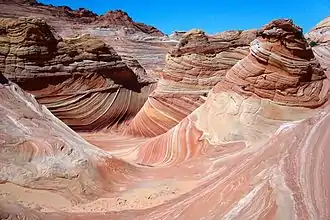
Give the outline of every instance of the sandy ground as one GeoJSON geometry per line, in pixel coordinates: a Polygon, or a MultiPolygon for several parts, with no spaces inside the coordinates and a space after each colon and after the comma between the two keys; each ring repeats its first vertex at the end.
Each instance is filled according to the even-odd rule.
{"type": "Polygon", "coordinates": [[[11,183],[0,184],[0,201],[12,203],[18,203],[26,207],[32,208],[44,212],[52,212],[56,211],[73,212],[77,212],[81,213],[88,212],[97,212],[118,211],[130,209],[144,209],[156,206],[192,190],[197,185],[197,181],[166,181],[168,182],[148,183],[149,182],[140,183],[138,187],[123,193],[121,196],[113,198],[101,198],[89,203],[74,205],[67,199],[55,193],[44,190],[38,190],[25,188],[11,183]]]}

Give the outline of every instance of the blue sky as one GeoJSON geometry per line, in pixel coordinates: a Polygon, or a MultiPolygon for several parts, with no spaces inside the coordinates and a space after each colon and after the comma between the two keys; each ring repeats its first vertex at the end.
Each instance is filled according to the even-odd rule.
{"type": "Polygon", "coordinates": [[[169,34],[175,30],[188,30],[194,28],[199,28],[209,33],[214,33],[226,30],[259,28],[273,19],[280,18],[291,18],[297,24],[303,28],[305,33],[309,30],[325,17],[330,15],[330,0],[277,0],[273,1],[267,0],[210,0],[206,1],[188,0],[166,0],[164,1],[146,0],[54,0],[40,0],[39,2],[56,5],[67,5],[74,9],[81,7],[87,8],[99,14],[103,14],[109,10],[121,9],[125,11],[136,21],[142,22],[156,27],[162,31],[169,34]]]}

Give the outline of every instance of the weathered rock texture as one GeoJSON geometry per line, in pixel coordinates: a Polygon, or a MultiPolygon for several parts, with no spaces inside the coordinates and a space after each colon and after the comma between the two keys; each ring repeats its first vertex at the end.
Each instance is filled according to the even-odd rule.
{"type": "Polygon", "coordinates": [[[129,17],[127,13],[121,10],[116,10],[114,11],[110,11],[105,14],[101,16],[97,19],[96,24],[101,26],[103,27],[107,27],[115,25],[116,26],[123,26],[129,28],[135,29],[148,34],[155,36],[164,36],[164,34],[160,31],[154,27],[141,23],[135,22],[129,17]]]}
{"type": "Polygon", "coordinates": [[[208,36],[203,32],[199,30],[193,30],[183,35],[175,49],[171,50],[167,56],[165,69],[155,91],[149,96],[148,100],[137,116],[125,131],[126,134],[148,137],[153,137],[164,133],[177,124],[194,110],[202,104],[210,89],[223,78],[226,72],[240,60],[248,55],[249,47],[249,43],[255,39],[256,31],[228,31],[212,36],[208,36]]]}
{"type": "Polygon", "coordinates": [[[227,72],[226,79],[216,86],[216,91],[221,90],[230,90],[247,95],[255,94],[260,97],[269,99],[280,104],[292,106],[315,107],[322,105],[325,101],[324,97],[326,90],[324,83],[326,76],[318,61],[316,60],[312,51],[302,34],[302,29],[294,25],[291,20],[277,20],[267,25],[257,33],[258,38],[251,43],[250,54],[227,72]]]}
{"type": "Polygon", "coordinates": [[[328,17],[322,21],[307,34],[306,33],[306,37],[310,44],[315,55],[315,56],[318,60],[323,68],[325,68],[327,73],[327,77],[330,78],[330,17],[328,17]]]}
{"type": "Polygon", "coordinates": [[[163,33],[154,27],[133,21],[126,13],[120,10],[114,11],[110,11],[104,15],[99,16],[89,10],[82,8],[74,10],[66,6],[58,6],[46,5],[35,2],[30,4],[25,1],[0,1],[0,16],[9,18],[30,17],[36,17],[46,20],[50,26],[54,28],[61,37],[65,37],[79,36],[83,34],[88,34],[102,38],[105,42],[111,46],[121,55],[127,55],[137,59],[146,70],[150,74],[158,77],[165,64],[164,60],[165,56],[169,49],[175,45],[175,42],[170,41],[163,33]]]}
{"type": "Polygon", "coordinates": [[[74,10],[67,6],[60,6],[46,5],[38,2],[34,0],[19,0],[9,1],[3,0],[0,2],[2,7],[6,5],[9,6],[6,11],[2,12],[5,15],[11,16],[12,14],[21,16],[23,15],[13,11],[10,11],[11,7],[15,8],[18,5],[23,6],[31,6],[38,10],[43,11],[47,14],[57,17],[61,17],[73,21],[80,23],[91,23],[97,26],[106,27],[120,26],[128,28],[148,34],[155,36],[164,36],[164,34],[160,31],[154,27],[141,23],[133,21],[133,19],[129,17],[127,13],[121,10],[109,11],[106,14],[99,16],[95,13],[85,8],[81,8],[74,10]]]}
{"type": "MultiPolygon", "coordinates": [[[[113,157],[108,153],[97,148],[89,144],[57,118],[51,114],[49,110],[37,103],[33,96],[25,92],[15,84],[7,80],[1,75],[2,79],[0,83],[0,116],[1,120],[0,129],[0,183],[0,191],[9,183],[27,187],[31,189],[41,189],[50,190],[62,195],[70,200],[83,201],[108,192],[118,190],[116,176],[127,175],[126,177],[122,176],[124,182],[129,175],[129,173],[134,171],[133,166],[113,157]]],[[[1,192],[1,199],[4,200],[3,195],[1,192]]],[[[7,210],[1,210],[0,213],[7,210]]]]}
{"type": "Polygon", "coordinates": [[[142,164],[159,167],[183,166],[189,161],[196,161],[195,167],[205,162],[201,157],[207,157],[210,164],[208,170],[201,175],[205,183],[178,199],[143,213],[143,217],[165,218],[169,219],[175,217],[181,219],[189,218],[228,219],[238,218],[283,219],[317,218],[326,219],[329,214],[327,206],[330,196],[327,190],[329,181],[323,170],[328,162],[326,158],[330,155],[326,142],[327,137],[323,135],[330,127],[329,107],[314,109],[326,101],[323,91],[327,89],[323,84],[325,77],[302,35],[302,31],[289,20],[276,20],[263,27],[258,33],[257,39],[251,43],[250,54],[235,65],[226,73],[225,80],[221,80],[210,93],[205,103],[168,132],[150,140],[136,148],[137,161],[142,164]],[[319,184],[313,186],[314,180],[319,184]]]}
{"type": "Polygon", "coordinates": [[[65,39],[55,36],[49,26],[42,20],[32,19],[0,19],[1,34],[0,39],[0,69],[7,78],[16,82],[24,89],[35,95],[39,102],[46,105],[53,113],[71,127],[77,130],[97,130],[117,126],[133,118],[143,105],[152,89],[153,80],[149,77],[138,62],[129,57],[122,59],[114,50],[99,39],[86,35],[77,38],[65,39]]]}
{"type": "MultiPolygon", "coordinates": [[[[48,192],[39,201],[30,195],[39,195],[43,192],[18,188],[7,184],[0,187],[7,200],[0,205],[0,216],[15,219],[27,217],[39,219],[200,219],[330,219],[329,205],[330,201],[330,179],[326,168],[330,166],[330,151],[328,143],[330,142],[330,108],[323,90],[327,89],[323,84],[324,76],[303,37],[300,29],[288,20],[276,20],[263,27],[258,33],[257,39],[251,43],[250,53],[232,67],[210,92],[204,104],[199,107],[166,133],[147,140],[105,135],[94,136],[95,141],[104,140],[99,146],[116,156],[124,159],[136,165],[127,167],[127,162],[122,164],[111,161],[107,163],[112,169],[104,169],[104,174],[111,173],[111,179],[122,192],[115,187],[111,199],[105,195],[92,202],[73,204],[62,198],[50,199],[60,195],[56,192],[48,192]],[[280,86],[284,77],[288,83],[287,87],[273,87],[268,72],[272,77],[275,73],[280,86]],[[49,210],[33,208],[30,197],[34,203],[43,207],[46,199],[49,210]],[[288,86],[287,98],[276,96],[277,92],[283,92],[288,86]],[[265,73],[267,83],[260,84],[258,76],[265,73]],[[232,76],[237,69],[241,70],[236,78],[232,76]],[[13,196],[21,193],[20,202],[13,196]],[[272,90],[271,94],[258,91],[272,90]],[[248,91],[240,87],[247,85],[248,91]],[[258,79],[250,81],[254,75],[258,79]],[[13,200],[14,204],[4,204],[13,200]],[[127,184],[131,180],[135,185],[127,184]],[[110,171],[121,171],[114,174],[110,171]]],[[[16,110],[7,102],[1,103],[7,114],[14,115],[16,110]]],[[[24,123],[23,119],[14,122],[10,119],[5,119],[11,127],[21,127],[17,122],[24,123]]],[[[88,149],[95,149],[90,145],[88,149]]],[[[81,193],[74,192],[81,197],[81,193]]]]}
{"type": "Polygon", "coordinates": [[[185,33],[186,35],[186,31],[174,31],[173,33],[169,35],[169,38],[173,40],[180,41],[181,39],[184,35],[185,33]]]}

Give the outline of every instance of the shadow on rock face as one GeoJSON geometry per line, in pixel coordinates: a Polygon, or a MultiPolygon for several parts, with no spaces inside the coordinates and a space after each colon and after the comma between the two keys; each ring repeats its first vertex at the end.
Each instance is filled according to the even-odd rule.
{"type": "Polygon", "coordinates": [[[0,83],[3,84],[8,84],[9,81],[0,73],[0,83]]]}

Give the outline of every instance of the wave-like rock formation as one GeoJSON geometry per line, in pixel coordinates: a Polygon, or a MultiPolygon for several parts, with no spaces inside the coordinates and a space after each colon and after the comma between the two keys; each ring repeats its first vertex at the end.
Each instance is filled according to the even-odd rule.
{"type": "Polygon", "coordinates": [[[326,69],[327,75],[329,79],[330,77],[330,17],[328,17],[322,21],[307,34],[306,33],[306,38],[308,39],[314,53],[316,57],[322,66],[322,67],[326,69]]]}
{"type": "MultiPolygon", "coordinates": [[[[0,74],[0,96],[1,100],[0,109],[0,116],[1,120],[0,129],[0,183],[1,181],[0,191],[5,187],[11,184],[27,187],[31,189],[39,189],[50,190],[58,193],[69,199],[79,201],[97,196],[98,197],[104,193],[112,191],[119,190],[121,178],[123,184],[136,169],[131,165],[121,160],[115,158],[110,154],[95,147],[89,144],[57,118],[44,106],[42,106],[29,94],[25,92],[15,84],[9,81],[0,74]],[[119,178],[115,181],[116,176],[119,178]]],[[[3,200],[3,193],[0,198],[3,200]]],[[[1,213],[7,210],[0,210],[1,213]]]]}
{"type": "Polygon", "coordinates": [[[0,19],[1,32],[0,63],[0,69],[8,79],[12,80],[34,95],[41,104],[45,104],[54,114],[72,128],[85,131],[96,130],[118,126],[134,117],[143,105],[153,88],[153,81],[135,59],[128,57],[121,58],[114,50],[99,39],[86,35],[75,38],[63,39],[53,34],[52,30],[43,20],[30,18],[23,19],[0,19]]]}
{"type": "Polygon", "coordinates": [[[160,167],[182,166],[192,160],[201,161],[204,155],[211,164],[202,176],[206,183],[177,199],[150,210],[149,214],[139,213],[145,218],[151,217],[169,219],[174,217],[180,219],[190,218],[195,219],[203,218],[212,219],[239,219],[243,218],[262,219],[328,219],[330,214],[327,204],[330,197],[328,189],[329,181],[324,170],[328,164],[327,158],[330,154],[324,134],[330,127],[329,107],[317,110],[315,108],[325,103],[327,86],[323,84],[326,78],[302,34],[302,30],[293,24],[291,20],[275,20],[258,31],[256,40],[251,43],[250,54],[240,61],[227,72],[224,80],[220,81],[210,93],[205,103],[168,132],[141,145],[136,149],[137,161],[142,164],[160,167]]]}
{"type": "MultiPolygon", "coordinates": [[[[263,143],[251,145],[244,141],[231,141],[239,138],[231,138],[221,144],[218,140],[208,140],[208,131],[217,131],[221,133],[223,129],[228,127],[229,120],[223,122],[213,118],[211,125],[216,121],[217,125],[207,129],[198,127],[199,121],[207,118],[206,112],[193,114],[169,132],[141,149],[139,157],[146,163],[162,166],[176,168],[176,173],[180,172],[182,180],[193,177],[203,180],[199,185],[187,193],[169,201],[159,206],[143,210],[127,210],[119,212],[109,212],[105,214],[81,214],[80,219],[132,218],[151,219],[288,219],[328,219],[330,215],[328,203],[330,196],[328,188],[330,183],[326,171],[329,161],[330,152],[328,147],[330,122],[329,108],[316,114],[312,117],[304,116],[297,107],[292,107],[286,116],[292,120],[307,118],[299,121],[278,123],[273,129],[272,135],[263,143]],[[298,118],[294,113],[299,113],[298,118]]],[[[274,120],[264,120],[269,123],[263,126],[260,132],[265,128],[274,126],[274,120]]],[[[210,99],[210,103],[213,102],[212,108],[216,107],[216,103],[210,99]]],[[[233,101],[227,105],[236,105],[233,101]]],[[[246,130],[254,125],[247,125],[246,130]]],[[[254,118],[262,117],[258,115],[254,118]]]]}
{"type": "Polygon", "coordinates": [[[109,11],[105,14],[99,17],[96,21],[97,25],[101,25],[103,27],[108,27],[114,25],[119,26],[123,26],[129,28],[135,29],[148,34],[155,36],[164,36],[164,34],[160,31],[154,27],[137,22],[134,22],[129,16],[127,13],[121,10],[116,10],[114,11],[109,11]]]}
{"type": "MultiPolygon", "coordinates": [[[[330,213],[330,179],[326,168],[330,166],[330,150],[328,146],[330,139],[330,110],[326,95],[325,74],[317,63],[300,29],[289,20],[274,20],[257,32],[257,39],[252,42],[249,54],[233,66],[209,93],[205,102],[170,130],[159,136],[126,148],[106,146],[111,153],[136,164],[125,169],[115,169],[129,164],[108,162],[115,174],[104,168],[104,174],[111,173],[109,181],[118,182],[122,193],[115,188],[113,196],[118,196],[116,202],[104,197],[82,204],[73,205],[66,200],[48,201],[58,195],[50,192],[39,201],[30,194],[41,195],[46,192],[28,191],[9,185],[0,185],[2,192],[10,192],[5,202],[0,202],[1,217],[16,219],[27,217],[33,219],[204,219],[330,219],[330,213]],[[28,204],[30,198],[34,198],[32,203],[42,205],[44,201],[54,209],[40,210],[28,204]],[[23,194],[18,205],[14,197],[14,192],[23,194]],[[127,181],[133,181],[137,176],[141,179],[133,185],[127,185],[127,181]],[[262,79],[264,83],[260,84],[259,74],[263,74],[262,79]],[[274,77],[278,83],[273,84],[274,77]],[[287,84],[283,86],[283,78],[287,84]],[[15,204],[7,204],[11,200],[15,204]],[[282,96],[286,91],[287,97],[282,96]]],[[[0,104],[8,115],[16,114],[10,101],[0,104]]],[[[11,127],[20,127],[17,123],[23,123],[25,119],[9,123],[11,127]]],[[[86,148],[94,150],[93,145],[86,148]]]]}
{"type": "Polygon", "coordinates": [[[10,17],[38,14],[49,20],[59,36],[42,20],[33,18],[0,20],[0,219],[96,219],[325,219],[330,219],[330,179],[326,169],[330,166],[330,126],[329,83],[326,76],[329,72],[329,18],[323,21],[304,37],[301,29],[290,20],[274,20],[257,31],[229,31],[209,37],[201,31],[193,31],[178,36],[179,44],[168,53],[164,72],[162,68],[164,55],[175,41],[165,42],[155,29],[138,24],[120,10],[100,17],[85,9],[73,10],[67,7],[55,7],[25,0],[0,1],[0,15],[10,17]],[[66,125],[79,131],[119,130],[124,133],[76,133],[66,125]],[[157,86],[149,73],[161,74],[157,86]],[[75,33],[80,37],[64,38],[75,33]],[[28,94],[10,80],[17,82],[28,94]],[[147,67],[148,73],[139,64],[147,67]]]}
{"type": "Polygon", "coordinates": [[[326,76],[318,61],[315,58],[312,50],[305,39],[302,35],[302,29],[292,24],[292,20],[277,20],[265,26],[257,34],[258,38],[251,43],[250,54],[227,72],[226,79],[218,84],[215,89],[216,91],[229,89],[246,95],[255,94],[262,98],[266,98],[283,105],[310,107],[317,107],[321,105],[325,102],[324,96],[326,92],[325,80],[326,76]]]}
{"type": "Polygon", "coordinates": [[[205,98],[212,87],[223,78],[226,72],[240,60],[248,55],[249,47],[249,43],[256,38],[256,31],[228,31],[212,36],[208,36],[203,32],[199,30],[194,30],[184,34],[177,46],[167,55],[166,66],[161,78],[155,91],[149,96],[148,100],[144,106],[127,129],[125,130],[125,134],[147,137],[153,137],[164,133],[177,124],[205,101],[205,98]]]}
{"type": "Polygon", "coordinates": [[[50,26],[54,28],[59,35],[64,38],[78,36],[89,33],[89,34],[100,38],[116,50],[120,56],[130,56],[137,60],[147,70],[148,74],[152,75],[157,78],[164,67],[165,63],[165,54],[177,43],[171,40],[160,31],[154,27],[137,22],[130,18],[127,13],[120,10],[110,11],[104,15],[99,16],[89,10],[82,8],[74,10],[66,6],[58,6],[46,5],[33,1],[18,1],[0,1],[0,16],[9,18],[30,17],[40,18],[47,21],[50,26]]]}
{"type": "Polygon", "coordinates": [[[164,34],[156,28],[139,22],[135,22],[127,13],[121,10],[109,11],[105,14],[100,16],[93,12],[85,8],[81,8],[74,10],[67,6],[56,6],[39,3],[35,0],[18,0],[10,1],[2,0],[1,2],[5,7],[5,4],[9,6],[6,11],[1,13],[13,13],[19,15],[17,12],[10,11],[10,6],[18,6],[16,5],[29,6],[33,7],[37,10],[47,12],[53,16],[66,18],[70,20],[75,21],[79,23],[92,24],[98,26],[108,27],[113,26],[120,26],[128,28],[148,34],[155,36],[164,36],[164,34]]]}
{"type": "MultiPolygon", "coordinates": [[[[232,145],[222,145],[215,147],[205,148],[195,155],[209,162],[208,167],[204,167],[196,176],[202,179],[204,183],[189,192],[174,199],[165,202],[159,206],[142,210],[125,210],[117,212],[106,212],[102,213],[82,211],[76,214],[68,212],[56,213],[41,213],[34,209],[26,209],[21,206],[7,205],[0,205],[2,216],[10,216],[14,219],[21,217],[29,217],[33,219],[123,219],[127,218],[148,219],[198,219],[202,218],[213,219],[329,219],[329,200],[330,196],[328,191],[329,181],[327,177],[326,168],[330,165],[328,160],[330,153],[327,144],[330,140],[329,128],[330,124],[330,116],[327,112],[297,123],[287,124],[277,131],[276,135],[266,144],[258,148],[246,147],[244,143],[236,143],[232,145]]],[[[196,170],[194,166],[203,164],[196,159],[190,159],[190,163],[186,162],[186,166],[196,170]]],[[[181,171],[181,178],[187,178],[185,173],[189,168],[176,168],[176,172],[181,171]]]]}
{"type": "Polygon", "coordinates": [[[171,151],[175,149],[181,149],[187,147],[186,152],[190,152],[189,147],[200,149],[196,144],[203,146],[204,141],[198,142],[202,138],[208,143],[215,145],[229,142],[244,141],[249,145],[257,143],[263,143],[269,139],[280,126],[286,122],[301,120],[307,117],[313,110],[326,102],[328,88],[325,74],[315,58],[302,34],[302,30],[293,24],[291,20],[276,20],[264,26],[265,27],[257,32],[258,38],[251,43],[250,53],[230,69],[222,80],[211,90],[205,103],[168,132],[151,140],[146,146],[153,149],[145,152],[153,152],[153,157],[159,161],[148,159],[141,162],[164,162],[165,159],[154,153],[159,150],[163,156],[170,155],[164,149],[171,151]],[[159,149],[159,143],[166,147],[159,149]],[[184,131],[190,133],[183,136],[184,131]]]}

